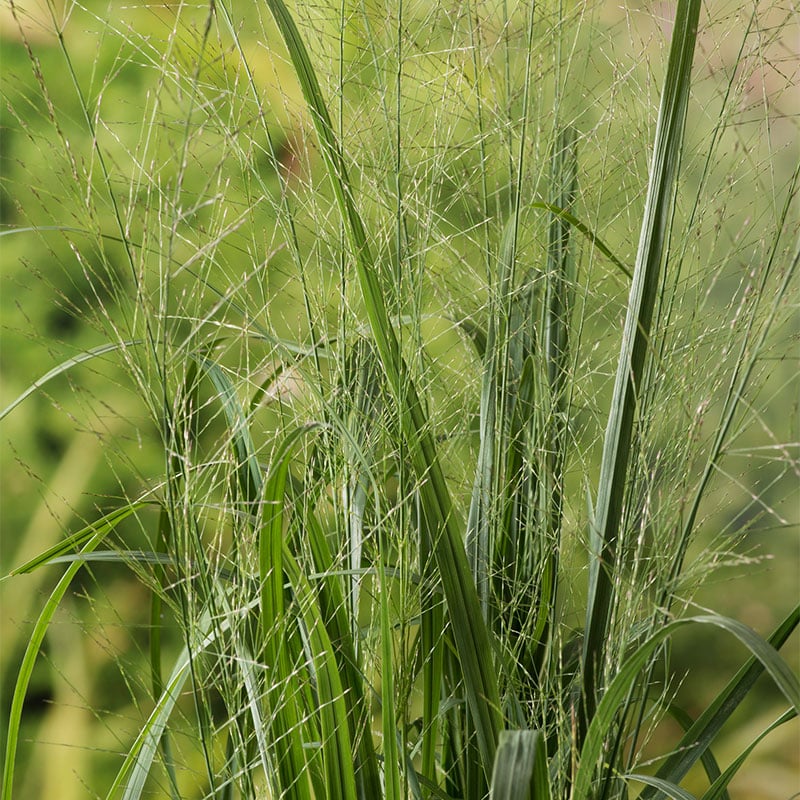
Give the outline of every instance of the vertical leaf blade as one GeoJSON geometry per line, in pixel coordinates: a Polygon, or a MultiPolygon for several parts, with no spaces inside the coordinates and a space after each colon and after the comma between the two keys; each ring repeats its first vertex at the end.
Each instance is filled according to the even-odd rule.
{"type": "Polygon", "coordinates": [[[644,215],[619,358],[613,397],[605,437],[594,524],[600,543],[600,553],[592,559],[590,570],[590,595],[588,599],[584,641],[582,703],[578,723],[579,743],[596,709],[615,592],[613,574],[619,530],[623,517],[623,502],[632,447],[637,400],[644,374],[660,273],[666,250],[668,224],[682,149],[692,64],[701,2],[697,0],[681,0],[678,5],[658,120],[644,215]]]}

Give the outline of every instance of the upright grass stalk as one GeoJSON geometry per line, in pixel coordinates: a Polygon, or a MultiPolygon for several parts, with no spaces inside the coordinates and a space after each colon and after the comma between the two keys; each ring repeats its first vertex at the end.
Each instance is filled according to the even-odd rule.
{"type": "Polygon", "coordinates": [[[622,519],[630,459],[633,445],[636,408],[641,394],[650,344],[652,316],[658,293],[660,275],[663,264],[678,167],[682,153],[693,58],[701,3],[697,0],[678,3],[652,155],[647,196],[619,358],[613,397],[606,430],[596,504],[592,525],[598,548],[590,567],[590,583],[582,661],[583,682],[577,734],[579,748],[594,715],[603,679],[606,645],[611,628],[615,588],[615,573],[618,568],[616,551],[622,519]]]}

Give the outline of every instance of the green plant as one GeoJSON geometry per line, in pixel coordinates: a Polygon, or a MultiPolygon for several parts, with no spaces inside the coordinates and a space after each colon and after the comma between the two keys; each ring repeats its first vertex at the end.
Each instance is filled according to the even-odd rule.
{"type": "MultiPolygon", "coordinates": [[[[721,543],[698,538],[710,491],[730,449],[759,411],[760,371],[782,325],[800,256],[795,219],[798,170],[773,190],[773,205],[745,246],[755,266],[728,298],[724,292],[746,251],[695,240],[727,226],[715,168],[745,84],[734,70],[714,95],[715,113],[696,142],[685,131],[701,3],[677,2],[649,166],[632,143],[629,182],[647,195],[615,207],[594,184],[615,179],[603,148],[625,146],[610,133],[599,150],[583,126],[600,125],[581,101],[592,67],[579,53],[602,36],[602,22],[583,6],[414,8],[295,9],[273,0],[252,12],[271,47],[251,50],[232,4],[216,0],[199,14],[179,5],[162,48],[111,20],[101,26],[111,66],[96,85],[76,68],[66,31],[72,20],[47,4],[90,144],[78,160],[32,46],[27,44],[45,115],[72,173],[73,216],[48,231],[35,219],[2,234],[64,236],[96,299],[89,312],[109,340],[66,360],[9,404],[3,416],[49,382],[115,353],[147,411],[163,458],[159,477],[143,473],[139,491],[14,571],[15,576],[55,562],[69,564],[32,631],[10,706],[3,791],[11,797],[24,699],[38,654],[57,608],[82,567],[127,563],[151,597],[145,656],[131,682],[150,698],[107,795],[322,798],[623,798],[643,782],[642,798],[691,796],[680,785],[692,765],[702,762],[709,779],[705,800],[721,797],[752,748],[721,772],[709,747],[762,673],[767,672],[790,706],[770,729],[795,717],[800,701],[798,678],[778,653],[800,620],[794,607],[768,640],[728,617],[690,611],[692,595],[719,554],[721,543]],[[672,706],[668,643],[679,628],[718,627],[745,644],[752,657],[705,710],[686,731],[646,775],[647,743],[672,706]],[[143,104],[145,123],[133,137],[105,113],[116,70],[151,64],[158,82],[143,104]],[[607,236],[602,216],[635,215],[639,247],[629,268],[622,237],[607,236]],[[687,569],[688,554],[702,540],[701,569],[687,569]],[[690,188],[678,193],[679,167],[696,177],[690,188]],[[311,26],[324,32],[309,54],[311,26]],[[265,70],[278,75],[279,89],[270,91],[265,70]]],[[[785,472],[798,466],[786,444],[773,461],[785,472]]],[[[753,11],[736,64],[744,64],[757,12],[753,11]]],[[[766,170],[781,156],[768,146],[756,162],[766,170]]],[[[133,459],[108,447],[120,476],[133,459]]],[[[761,505],[781,520],[766,492],[761,505]]]]}

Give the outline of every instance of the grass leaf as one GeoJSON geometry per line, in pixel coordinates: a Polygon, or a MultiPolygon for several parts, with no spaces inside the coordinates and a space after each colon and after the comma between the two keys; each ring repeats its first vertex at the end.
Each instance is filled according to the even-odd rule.
{"type": "Polygon", "coordinates": [[[584,641],[582,702],[578,722],[579,745],[596,707],[605,659],[605,650],[614,602],[614,576],[617,540],[619,536],[638,398],[644,378],[653,314],[667,243],[666,236],[683,142],[693,57],[701,0],[679,0],[677,9],[650,170],[647,197],[619,358],[613,397],[606,430],[593,526],[600,536],[601,549],[590,565],[591,594],[588,598],[584,641]]]}
{"type": "Polygon", "coordinates": [[[762,664],[778,687],[796,710],[800,704],[800,681],[770,643],[740,622],[717,615],[705,615],[676,620],[666,625],[651,636],[627,658],[607,688],[597,708],[597,712],[589,727],[581,751],[572,794],[573,799],[591,797],[594,772],[601,759],[606,736],[615,722],[618,711],[640,672],[646,665],[655,649],[678,629],[690,624],[709,624],[722,628],[738,638],[762,664]]]}

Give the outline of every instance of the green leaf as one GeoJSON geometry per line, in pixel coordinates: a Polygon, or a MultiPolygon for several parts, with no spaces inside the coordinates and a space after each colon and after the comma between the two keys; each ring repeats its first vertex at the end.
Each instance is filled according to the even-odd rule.
{"type": "Polygon", "coordinates": [[[355,774],[358,796],[362,800],[368,800],[381,794],[381,782],[371,729],[371,710],[365,696],[365,679],[357,661],[356,644],[346,612],[345,589],[341,582],[341,575],[335,573],[333,560],[325,533],[312,509],[306,508],[303,512],[303,530],[308,539],[318,580],[313,591],[332,646],[343,686],[351,741],[357,743],[355,774]]]}
{"type": "MultiPolygon", "coordinates": [[[[712,783],[720,776],[721,772],[715,757],[709,747],[700,755],[700,759],[710,783],[712,783]]],[[[690,730],[694,724],[694,720],[685,712],[674,704],[670,704],[667,710],[670,715],[680,724],[684,731],[690,730]]],[[[730,800],[726,792],[723,792],[719,800],[730,800]]]]}
{"type": "Polygon", "coordinates": [[[88,558],[89,553],[85,550],[76,556],[75,551],[101,532],[102,534],[95,547],[99,545],[105,537],[120,522],[145,506],[153,504],[148,501],[137,501],[119,509],[114,510],[95,522],[63,540],[22,565],[11,571],[10,576],[28,573],[48,564],[55,562],[68,554],[80,559],[85,554],[88,558]]]}
{"type": "Polygon", "coordinates": [[[538,731],[521,730],[509,731],[502,731],[493,771],[490,792],[490,800],[547,800],[551,798],[548,766],[543,735],[538,731]]]}
{"type": "Polygon", "coordinates": [[[695,796],[678,786],[668,781],[650,776],[638,774],[630,774],[625,777],[635,780],[657,789],[673,800],[698,800],[695,796]]]}
{"type": "Polygon", "coordinates": [[[594,774],[602,756],[606,736],[615,724],[618,712],[626,697],[635,683],[640,672],[646,665],[655,649],[678,629],[689,624],[710,624],[727,631],[738,638],[763,665],[775,683],[796,710],[800,704],[800,682],[786,662],[771,645],[751,629],[738,621],[717,615],[706,615],[677,620],[666,625],[649,638],[625,660],[606,690],[588,729],[580,754],[580,759],[573,786],[573,798],[590,798],[594,774]]]}
{"type": "Polygon", "coordinates": [[[272,729],[272,744],[277,752],[277,763],[281,791],[288,792],[287,796],[310,799],[309,786],[306,778],[307,762],[303,746],[299,692],[295,687],[297,681],[288,651],[288,641],[292,638],[284,635],[291,623],[287,618],[284,605],[285,555],[284,528],[284,511],[287,475],[292,452],[300,438],[320,425],[311,424],[293,430],[283,438],[273,460],[259,505],[261,522],[258,528],[260,593],[260,614],[263,649],[261,656],[267,669],[270,687],[266,701],[273,718],[272,729]]]}
{"type": "Polygon", "coordinates": [[[493,763],[501,722],[498,681],[489,655],[492,650],[448,489],[425,411],[403,362],[397,338],[386,308],[376,263],[370,249],[364,225],[356,207],[348,173],[315,72],[299,32],[283,0],[266,0],[283,38],[307,103],[320,141],[322,154],[350,243],[368,319],[378,352],[390,386],[400,402],[401,428],[409,439],[410,458],[420,486],[420,494],[424,511],[435,534],[432,547],[451,619],[469,709],[472,716],[487,777],[493,763]]]}
{"type": "MultiPolygon", "coordinates": [[[[667,759],[657,772],[657,776],[678,783],[705,752],[726,722],[752,688],[756,681],[764,671],[764,664],[753,655],[739,671],[712,703],[686,732],[667,759]]],[[[768,642],[771,647],[777,649],[783,646],[800,622],[800,606],[796,606],[787,616],[769,638],[768,642]]],[[[655,792],[646,787],[641,796],[641,800],[652,800],[655,796],[655,792]]]]}
{"type": "Polygon", "coordinates": [[[244,408],[237,395],[234,385],[222,369],[215,363],[201,356],[193,355],[192,357],[208,376],[217,390],[228,425],[232,444],[236,459],[236,468],[239,490],[248,509],[255,517],[258,513],[258,501],[262,493],[263,481],[244,408]]]}
{"type": "Polygon", "coordinates": [[[531,203],[531,207],[548,211],[552,214],[568,223],[577,230],[595,246],[605,256],[609,259],[626,278],[632,279],[632,273],[614,254],[606,244],[584,223],[567,210],[553,203],[537,201],[531,203]]]}
{"type": "MultiPolygon", "coordinates": [[[[15,762],[23,707],[28,686],[39,651],[52,619],[64,595],[83,562],[77,561],[68,567],[49,597],[33,629],[19,669],[9,712],[5,758],[2,785],[2,796],[10,799],[12,795],[15,762]]],[[[120,521],[135,513],[144,503],[134,503],[105,516],[67,540],[69,549],[73,549],[78,541],[82,544],[81,555],[90,554],[120,521]]],[[[28,572],[42,565],[51,559],[51,550],[23,566],[16,572],[28,572]]],[[[63,542],[58,548],[66,547],[63,542]]]]}
{"type": "Polygon", "coordinates": [[[590,562],[590,594],[588,598],[584,640],[582,701],[578,719],[578,739],[579,743],[594,714],[605,661],[605,649],[614,601],[614,575],[617,539],[623,519],[622,515],[638,400],[644,378],[654,308],[659,286],[659,278],[667,247],[667,232],[683,141],[693,55],[701,4],[700,0],[679,0],[677,9],[650,170],[647,197],[622,341],[612,402],[605,436],[594,523],[600,538],[601,550],[590,562]]]}
{"type": "MultiPolygon", "coordinates": [[[[348,712],[339,666],[334,655],[334,649],[319,609],[316,593],[286,546],[283,555],[288,579],[297,600],[297,604],[304,626],[313,665],[316,689],[317,707],[312,711],[319,716],[322,754],[324,767],[326,796],[329,800],[352,800],[357,797],[353,752],[353,743],[349,735],[348,712]]],[[[302,749],[301,731],[299,726],[288,729],[285,734],[302,749]]],[[[286,676],[290,680],[297,678],[286,676]]]]}
{"type": "Polygon", "coordinates": [[[754,748],[770,733],[778,727],[797,717],[797,710],[791,709],[783,714],[756,737],[714,782],[700,800],[722,800],[727,797],[727,786],[750,755],[754,748]]]}
{"type": "Polygon", "coordinates": [[[28,397],[51,380],[67,372],[75,366],[111,352],[140,345],[142,340],[130,340],[101,345],[83,352],[61,363],[46,373],[32,384],[0,412],[0,421],[28,397]]]}

